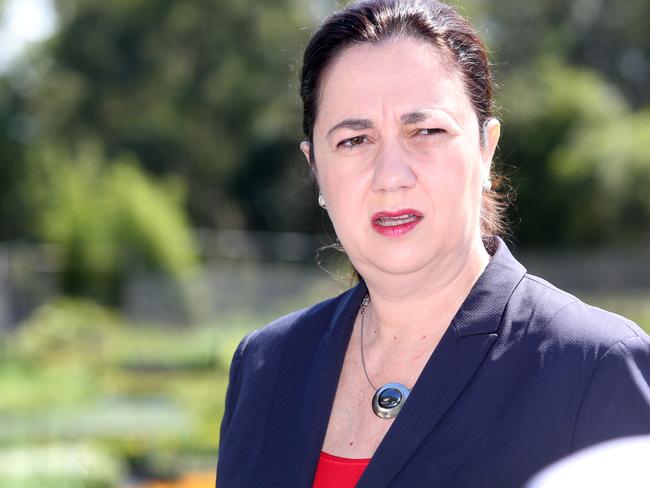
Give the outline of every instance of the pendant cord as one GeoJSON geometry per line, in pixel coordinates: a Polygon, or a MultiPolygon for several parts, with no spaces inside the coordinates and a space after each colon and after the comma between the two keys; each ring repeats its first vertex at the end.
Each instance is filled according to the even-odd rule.
{"type": "Polygon", "coordinates": [[[361,318],[360,344],[361,356],[362,365],[364,373],[372,389],[376,391],[377,389],[371,381],[366,368],[365,364],[363,344],[364,319],[365,313],[368,307],[370,300],[369,295],[366,295],[363,300],[361,304],[360,312],[361,318]]]}

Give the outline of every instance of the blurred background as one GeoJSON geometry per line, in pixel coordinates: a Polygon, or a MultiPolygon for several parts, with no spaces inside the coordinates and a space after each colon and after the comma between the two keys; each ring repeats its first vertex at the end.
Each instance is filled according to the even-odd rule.
{"type": "MultiPolygon", "coordinates": [[[[280,315],[345,290],[346,262],[324,246],[334,242],[332,229],[316,202],[316,191],[297,146],[302,137],[298,82],[301,52],[312,30],[335,6],[329,0],[0,0],[0,487],[213,487],[221,415],[231,353],[244,334],[280,315]]],[[[513,188],[509,244],[528,269],[594,304],[625,314],[650,331],[650,33],[650,2],[601,0],[557,1],[467,0],[458,9],[473,21],[492,52],[503,132],[498,159],[513,188]]]]}

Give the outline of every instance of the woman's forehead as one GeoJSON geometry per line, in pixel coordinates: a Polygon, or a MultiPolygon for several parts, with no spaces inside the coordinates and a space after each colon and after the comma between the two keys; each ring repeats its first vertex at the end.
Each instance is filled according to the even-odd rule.
{"type": "Polygon", "coordinates": [[[461,73],[453,66],[448,56],[430,44],[410,38],[401,38],[378,44],[365,43],[348,48],[338,55],[326,71],[321,81],[318,113],[318,119],[353,115],[370,117],[388,109],[402,113],[425,109],[447,110],[454,118],[462,119],[473,115],[473,108],[466,93],[461,73]]]}

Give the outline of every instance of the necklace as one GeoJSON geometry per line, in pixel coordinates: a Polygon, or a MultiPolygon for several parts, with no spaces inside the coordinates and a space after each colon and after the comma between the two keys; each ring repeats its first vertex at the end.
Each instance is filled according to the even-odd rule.
{"type": "Polygon", "coordinates": [[[362,367],[365,375],[371,387],[375,392],[372,401],[372,407],[373,411],[378,417],[386,419],[395,418],[401,409],[410,392],[406,386],[400,383],[387,383],[376,389],[369,376],[365,364],[363,345],[364,316],[370,302],[370,296],[366,295],[361,304],[360,310],[361,320],[360,343],[362,367]]]}

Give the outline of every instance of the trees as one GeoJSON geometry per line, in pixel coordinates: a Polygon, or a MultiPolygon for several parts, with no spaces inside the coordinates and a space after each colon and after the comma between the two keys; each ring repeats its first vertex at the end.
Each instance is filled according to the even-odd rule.
{"type": "Polygon", "coordinates": [[[196,264],[196,249],[182,209],[182,187],[177,180],[158,181],[144,174],[135,160],[127,156],[108,162],[97,147],[86,146],[73,156],[52,146],[46,146],[29,155],[30,164],[23,191],[30,208],[37,210],[32,217],[35,233],[45,241],[59,245],[62,270],[62,291],[67,294],[88,296],[103,302],[115,304],[119,302],[119,293],[128,275],[140,269],[161,273],[178,280],[196,264]]]}
{"type": "MultiPolygon", "coordinates": [[[[157,175],[173,173],[181,176],[191,190],[188,194],[188,209],[196,225],[221,227],[274,226],[264,215],[268,207],[267,202],[254,203],[242,198],[242,175],[255,188],[261,180],[268,184],[283,184],[279,177],[298,156],[288,156],[287,141],[297,141],[300,127],[295,85],[289,86],[304,34],[300,27],[308,23],[303,11],[289,0],[276,0],[267,2],[194,0],[180,2],[165,0],[120,1],[116,2],[60,0],[57,4],[61,13],[61,31],[52,41],[33,108],[47,127],[48,135],[72,147],[88,139],[98,142],[110,156],[125,152],[135,154],[145,170],[157,175]]],[[[298,222],[282,222],[278,227],[295,226],[298,222]]]]}
{"type": "Polygon", "coordinates": [[[28,236],[39,241],[55,242],[63,247],[64,290],[114,302],[122,274],[135,265],[176,275],[192,263],[193,248],[181,204],[185,206],[194,226],[291,229],[300,225],[305,207],[292,205],[296,191],[286,186],[292,162],[288,146],[298,139],[299,113],[294,87],[288,84],[303,37],[301,10],[292,6],[289,0],[277,0],[260,5],[251,0],[234,2],[150,0],[114,2],[58,0],[59,32],[38,50],[27,54],[19,68],[5,75],[0,86],[0,120],[3,124],[0,145],[2,188],[2,239],[28,236]],[[170,186],[160,181],[174,179],[187,192],[174,196],[170,186]],[[273,205],[285,203],[282,211],[273,205]]]}
{"type": "Polygon", "coordinates": [[[650,123],[646,111],[632,111],[617,89],[590,70],[571,66],[554,57],[543,57],[510,73],[503,82],[505,86],[501,102],[505,108],[503,117],[505,125],[500,155],[517,191],[517,205],[511,213],[517,235],[523,242],[551,245],[594,245],[638,241],[650,236],[650,207],[645,196],[650,194],[650,147],[643,141],[650,132],[650,123]]]}
{"type": "MultiPolygon", "coordinates": [[[[25,60],[22,68],[0,79],[0,158],[1,238],[30,234],[37,239],[45,238],[30,220],[14,216],[38,214],[29,197],[19,190],[31,166],[40,164],[30,156],[34,147],[53,146],[72,161],[84,146],[100,147],[107,166],[127,155],[146,174],[164,177],[174,174],[187,188],[185,205],[192,226],[273,230],[322,230],[322,223],[314,219],[315,206],[307,169],[296,147],[301,137],[297,74],[302,48],[316,20],[308,9],[315,7],[296,0],[185,0],[150,0],[105,2],[98,0],[56,0],[61,22],[58,34],[25,60]]],[[[650,104],[650,37],[646,34],[647,2],[637,0],[615,5],[611,0],[568,2],[546,0],[524,5],[507,0],[488,2],[470,0],[462,7],[484,35],[493,53],[504,130],[499,156],[517,187],[518,205],[512,216],[516,238],[526,244],[557,244],[592,245],[596,234],[603,243],[622,236],[637,241],[647,235],[647,213],[634,195],[650,193],[643,178],[617,178],[635,188],[607,186],[606,198],[617,200],[609,208],[610,229],[625,227],[629,232],[599,232],[601,225],[596,195],[601,195],[605,177],[595,177],[603,164],[592,148],[599,147],[608,155],[618,146],[634,163],[617,164],[617,172],[637,175],[650,164],[643,143],[631,150],[627,129],[641,135],[647,130],[643,108],[650,104]],[[565,171],[577,164],[581,171],[565,171]],[[634,217],[634,225],[622,224],[634,217]],[[584,142],[597,139],[600,145],[584,142]]]]}
{"type": "Polygon", "coordinates": [[[644,195],[650,194],[646,173],[650,175],[650,149],[643,141],[650,133],[646,113],[650,100],[650,37],[647,33],[646,20],[650,14],[650,3],[634,0],[623,5],[612,0],[564,2],[555,0],[544,0],[525,5],[512,0],[476,1],[464,3],[470,16],[484,34],[493,53],[494,69],[499,86],[498,95],[504,129],[499,154],[516,190],[516,204],[511,213],[515,237],[524,244],[589,246],[626,242],[641,242],[650,236],[650,213],[644,195]]]}

